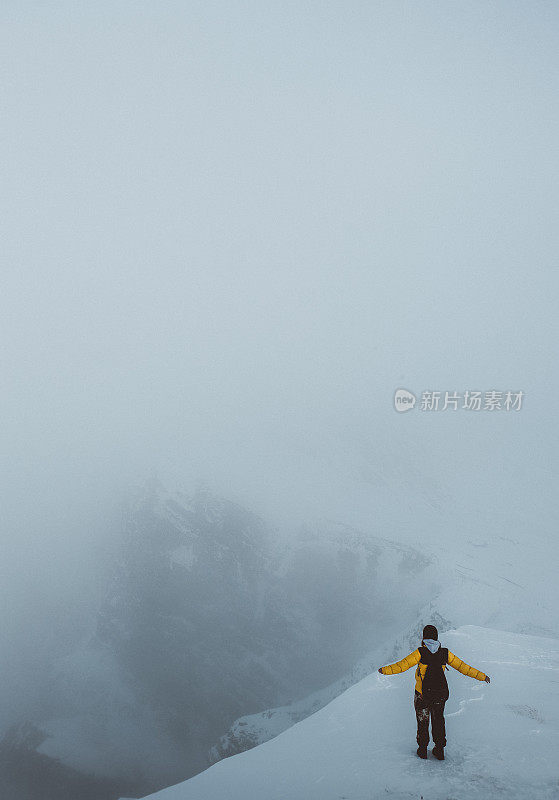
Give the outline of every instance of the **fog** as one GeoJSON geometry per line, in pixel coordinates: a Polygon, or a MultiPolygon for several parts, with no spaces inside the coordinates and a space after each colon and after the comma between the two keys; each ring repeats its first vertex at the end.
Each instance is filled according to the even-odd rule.
{"type": "Polygon", "coordinates": [[[460,535],[486,525],[513,526],[518,539],[553,531],[555,512],[551,492],[557,473],[557,178],[559,129],[557,31],[559,11],[555,3],[172,2],[2,3],[2,107],[2,588],[4,657],[8,671],[30,668],[48,652],[50,636],[84,621],[103,595],[114,549],[113,507],[128,489],[155,472],[167,486],[191,487],[200,482],[258,512],[282,537],[304,520],[329,517],[411,543],[460,535]],[[394,411],[393,396],[400,387],[413,391],[524,391],[521,411],[394,411]]]}

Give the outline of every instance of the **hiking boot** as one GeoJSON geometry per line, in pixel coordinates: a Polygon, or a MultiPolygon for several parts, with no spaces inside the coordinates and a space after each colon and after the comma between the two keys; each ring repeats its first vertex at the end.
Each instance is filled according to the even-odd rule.
{"type": "Polygon", "coordinates": [[[420,758],[425,759],[427,759],[428,755],[427,754],[427,746],[421,746],[417,748],[417,754],[420,758]]]}
{"type": "Polygon", "coordinates": [[[439,760],[444,760],[444,749],[443,747],[435,746],[432,751],[434,757],[438,759],[439,760]]]}

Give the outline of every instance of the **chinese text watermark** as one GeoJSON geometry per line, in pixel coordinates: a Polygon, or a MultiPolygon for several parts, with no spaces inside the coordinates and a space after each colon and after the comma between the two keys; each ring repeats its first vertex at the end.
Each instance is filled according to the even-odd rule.
{"type": "MultiPolygon", "coordinates": [[[[491,390],[487,391],[475,390],[467,390],[463,392],[429,390],[421,392],[418,407],[420,411],[456,411],[460,410],[493,412],[498,411],[520,411],[526,394],[522,391],[507,391],[491,390]]],[[[407,389],[400,388],[395,391],[394,398],[394,406],[397,412],[404,412],[413,409],[417,402],[417,397],[407,389]]]]}

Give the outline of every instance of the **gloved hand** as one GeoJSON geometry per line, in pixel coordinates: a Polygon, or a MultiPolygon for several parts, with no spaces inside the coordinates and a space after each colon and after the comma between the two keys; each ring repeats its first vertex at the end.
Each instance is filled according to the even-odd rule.
{"type": "Polygon", "coordinates": [[[485,680],[485,682],[489,684],[490,682],[490,677],[488,676],[486,676],[484,680],[485,680]]]}

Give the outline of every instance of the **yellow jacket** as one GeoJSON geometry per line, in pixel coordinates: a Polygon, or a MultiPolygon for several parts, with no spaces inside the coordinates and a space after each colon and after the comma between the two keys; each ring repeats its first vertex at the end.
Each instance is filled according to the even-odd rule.
{"type": "MultiPolygon", "coordinates": [[[[428,664],[419,663],[421,656],[419,649],[417,649],[401,660],[393,664],[385,666],[380,669],[381,673],[386,675],[397,674],[406,671],[417,664],[415,690],[421,694],[422,692],[422,682],[428,664]]],[[[486,680],[486,675],[482,672],[464,662],[450,651],[448,651],[448,664],[461,673],[467,676],[482,681],[486,680]]],[[[443,669],[447,668],[443,665],[443,669]]]]}

